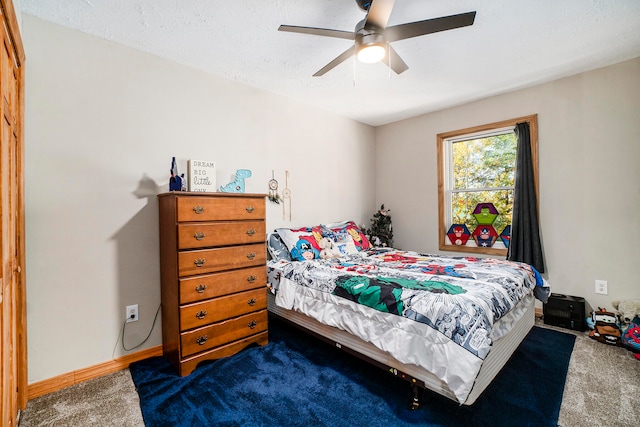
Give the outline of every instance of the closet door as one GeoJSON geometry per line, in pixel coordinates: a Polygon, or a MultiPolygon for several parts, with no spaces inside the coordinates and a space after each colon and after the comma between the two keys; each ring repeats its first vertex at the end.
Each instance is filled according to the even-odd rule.
{"type": "Polygon", "coordinates": [[[2,264],[0,271],[0,362],[1,387],[0,392],[0,426],[17,426],[18,411],[26,406],[27,393],[25,295],[24,252],[23,146],[22,137],[23,98],[22,68],[23,58],[22,47],[12,4],[10,0],[0,0],[2,19],[0,42],[0,229],[0,257],[2,264]]]}

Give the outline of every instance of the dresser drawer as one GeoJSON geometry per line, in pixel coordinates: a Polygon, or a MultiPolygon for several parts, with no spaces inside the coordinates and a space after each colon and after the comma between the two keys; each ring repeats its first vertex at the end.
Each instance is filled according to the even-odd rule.
{"type": "Polygon", "coordinates": [[[223,246],[264,242],[266,234],[266,228],[264,220],[255,221],[203,223],[190,223],[178,225],[178,249],[205,248],[203,247],[223,246]]]}
{"type": "Polygon", "coordinates": [[[185,304],[257,288],[266,288],[266,267],[262,266],[249,268],[205,275],[179,279],[180,289],[180,303],[185,304]]]}
{"type": "Polygon", "coordinates": [[[238,340],[242,338],[262,332],[267,331],[267,310],[262,310],[257,312],[252,313],[187,332],[181,334],[182,357],[184,357],[238,340]]]}
{"type": "Polygon", "coordinates": [[[180,310],[180,330],[185,331],[245,314],[259,310],[266,309],[267,301],[266,288],[243,292],[181,307],[180,310]]]}
{"type": "Polygon", "coordinates": [[[233,269],[262,265],[266,264],[266,243],[209,249],[182,251],[178,253],[178,272],[180,276],[186,276],[233,269]]]}
{"type": "Polygon", "coordinates": [[[224,220],[241,220],[264,219],[266,210],[264,198],[248,197],[178,197],[176,201],[177,203],[177,221],[182,222],[224,220]]]}

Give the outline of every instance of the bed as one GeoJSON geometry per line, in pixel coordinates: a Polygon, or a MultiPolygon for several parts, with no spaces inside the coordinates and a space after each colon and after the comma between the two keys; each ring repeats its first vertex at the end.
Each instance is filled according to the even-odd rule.
{"type": "Polygon", "coordinates": [[[414,390],[413,407],[419,407],[419,388],[429,389],[461,404],[471,405],[491,382],[533,326],[535,299],[545,300],[550,291],[548,285],[532,266],[496,259],[469,257],[450,257],[388,248],[372,247],[360,229],[351,220],[338,223],[293,229],[278,229],[268,236],[269,261],[267,265],[269,294],[268,311],[410,382],[414,390]]]}

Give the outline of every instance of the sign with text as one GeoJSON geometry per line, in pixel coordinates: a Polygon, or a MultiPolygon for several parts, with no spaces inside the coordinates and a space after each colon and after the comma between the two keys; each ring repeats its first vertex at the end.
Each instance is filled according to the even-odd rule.
{"type": "Polygon", "coordinates": [[[196,160],[189,160],[188,163],[188,191],[197,192],[216,192],[216,174],[215,163],[210,161],[196,160]]]}

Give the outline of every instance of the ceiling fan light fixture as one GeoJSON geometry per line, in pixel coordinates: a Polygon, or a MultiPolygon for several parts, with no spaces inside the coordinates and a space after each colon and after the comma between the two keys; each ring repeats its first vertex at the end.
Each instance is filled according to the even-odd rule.
{"type": "Polygon", "coordinates": [[[387,66],[397,74],[401,74],[408,69],[407,65],[393,48],[390,43],[411,38],[473,25],[476,15],[476,11],[389,26],[387,25],[396,0],[356,0],[357,5],[366,13],[366,17],[357,23],[353,32],[331,29],[282,25],[277,30],[344,39],[356,42],[355,43],[315,73],[314,77],[322,76],[352,56],[356,56],[359,61],[365,63],[372,63],[384,61],[387,66]]]}
{"type": "Polygon", "coordinates": [[[364,45],[359,47],[357,55],[358,60],[363,63],[375,63],[380,61],[384,58],[386,54],[386,50],[384,45],[380,43],[373,43],[375,44],[364,45]]]}
{"type": "MultiPolygon", "coordinates": [[[[373,31],[370,29],[364,27],[359,29],[356,36],[357,56],[358,60],[363,63],[375,63],[381,61],[386,55],[387,44],[382,34],[377,31],[373,31]]],[[[358,26],[365,24],[362,21],[358,26]]]]}

